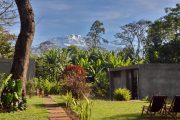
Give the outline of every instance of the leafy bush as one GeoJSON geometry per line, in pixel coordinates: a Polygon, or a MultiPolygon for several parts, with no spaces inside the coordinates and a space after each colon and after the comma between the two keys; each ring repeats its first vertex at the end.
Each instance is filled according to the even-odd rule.
{"type": "Polygon", "coordinates": [[[51,82],[46,79],[44,80],[43,81],[43,89],[46,96],[48,96],[53,85],[53,82],[51,82]]]}
{"type": "Polygon", "coordinates": [[[87,73],[85,69],[79,66],[73,65],[69,65],[71,66],[67,66],[63,72],[62,76],[64,80],[65,83],[63,87],[65,90],[66,91],[71,91],[74,98],[75,96],[76,100],[78,98],[83,98],[83,94],[88,95],[89,95],[90,89],[89,85],[86,82],[86,77],[87,73]]]}
{"type": "Polygon", "coordinates": [[[106,72],[100,72],[96,74],[95,81],[93,84],[93,93],[94,93],[96,97],[103,97],[103,98],[107,96],[108,96],[109,86],[109,82],[107,78],[106,72]]]}
{"type": "Polygon", "coordinates": [[[36,92],[38,96],[39,95],[44,95],[45,92],[45,95],[54,94],[59,94],[61,90],[62,86],[62,83],[60,82],[51,82],[47,79],[37,78],[33,78],[33,79],[28,81],[26,86],[27,92],[27,94],[31,96],[35,94],[36,92]]]}
{"type": "Polygon", "coordinates": [[[62,90],[62,88],[64,84],[61,82],[54,82],[50,83],[52,84],[51,88],[49,92],[51,94],[60,94],[62,90]]]}
{"type": "Polygon", "coordinates": [[[30,97],[34,95],[36,90],[36,86],[34,80],[28,80],[26,84],[26,91],[30,98],[32,98],[30,97]]]}
{"type": "Polygon", "coordinates": [[[68,107],[77,114],[80,118],[80,119],[85,120],[90,120],[92,107],[92,102],[90,101],[89,100],[83,93],[83,96],[84,100],[76,100],[75,97],[74,99],[72,93],[71,92],[67,92],[65,96],[63,96],[64,99],[66,103],[66,107],[68,107]]]}
{"type": "Polygon", "coordinates": [[[124,89],[118,88],[120,89],[116,89],[114,92],[114,98],[117,100],[123,101],[127,101],[131,99],[131,93],[128,89],[122,88],[124,89]]]}
{"type": "Polygon", "coordinates": [[[1,81],[0,87],[0,91],[1,97],[0,102],[1,106],[0,106],[2,110],[7,112],[19,110],[23,110],[26,109],[26,100],[24,96],[24,94],[22,90],[22,81],[20,80],[15,80],[11,79],[12,75],[11,74],[7,76],[4,74],[5,75],[0,75],[0,80],[1,78],[0,83],[1,81]]]}

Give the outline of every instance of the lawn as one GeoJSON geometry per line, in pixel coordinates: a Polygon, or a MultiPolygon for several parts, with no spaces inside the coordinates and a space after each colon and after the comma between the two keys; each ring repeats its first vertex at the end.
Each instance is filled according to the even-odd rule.
{"type": "Polygon", "coordinates": [[[42,98],[37,97],[33,97],[30,99],[28,99],[28,107],[26,111],[19,112],[9,113],[0,113],[0,120],[49,120],[48,117],[48,113],[46,109],[44,107],[42,101],[43,103],[42,98]]]}
{"type": "MultiPolygon", "coordinates": [[[[142,107],[144,105],[148,105],[148,103],[147,102],[139,101],[129,101],[125,102],[115,101],[95,100],[92,100],[93,103],[92,114],[91,120],[139,120],[140,118],[142,107]]],[[[52,96],[52,97],[56,102],[61,103],[63,102],[61,97],[59,96],[52,96]]]]}

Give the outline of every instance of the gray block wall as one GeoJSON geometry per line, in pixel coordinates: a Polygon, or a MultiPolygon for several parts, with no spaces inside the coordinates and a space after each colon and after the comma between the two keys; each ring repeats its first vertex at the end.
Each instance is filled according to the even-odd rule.
{"type": "Polygon", "coordinates": [[[137,90],[138,98],[141,99],[147,97],[145,96],[162,95],[166,95],[170,97],[172,97],[176,95],[180,95],[180,64],[145,64],[141,65],[137,65],[112,69],[109,70],[110,89],[111,99],[112,97],[113,91],[118,88],[130,88],[132,84],[129,80],[127,76],[128,70],[135,70],[135,68],[138,72],[138,83],[137,90]]]}
{"type": "MultiPolygon", "coordinates": [[[[0,59],[0,73],[10,73],[11,68],[12,64],[12,60],[10,59],[0,59]]],[[[30,60],[29,65],[29,67],[27,75],[27,80],[31,79],[35,77],[35,62],[32,60],[30,60]]]]}
{"type": "Polygon", "coordinates": [[[180,95],[180,64],[148,64],[146,65],[140,66],[139,71],[139,94],[140,98],[144,98],[145,96],[160,95],[166,95],[172,97],[175,95],[180,95]]]}

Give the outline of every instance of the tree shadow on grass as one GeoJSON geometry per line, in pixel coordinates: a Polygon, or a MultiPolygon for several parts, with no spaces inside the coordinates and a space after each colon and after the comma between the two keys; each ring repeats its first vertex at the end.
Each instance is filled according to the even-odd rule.
{"type": "Polygon", "coordinates": [[[35,106],[37,108],[45,108],[45,105],[43,104],[34,104],[31,106],[35,106]]]}
{"type": "Polygon", "coordinates": [[[140,116],[139,118],[138,114],[122,114],[121,115],[117,115],[106,117],[100,119],[102,120],[139,120],[140,116]]]}
{"type": "Polygon", "coordinates": [[[59,106],[64,108],[65,106],[66,108],[66,104],[64,103],[57,103],[59,106]]]}
{"type": "MultiPolygon", "coordinates": [[[[147,117],[148,116],[142,117],[141,118],[140,114],[122,114],[120,115],[116,115],[102,118],[99,120],[151,120],[151,118],[147,117]]],[[[159,120],[159,119],[158,118],[158,120],[159,120]]]]}
{"type": "MultiPolygon", "coordinates": [[[[116,115],[108,117],[101,118],[100,120],[152,120],[152,119],[151,117],[144,115],[143,117],[139,114],[122,114],[120,115],[116,115]]],[[[155,120],[165,120],[165,118],[160,116],[155,116],[153,119],[155,120]]],[[[169,117],[166,119],[171,120],[172,120],[172,117],[169,117]]],[[[178,120],[179,120],[180,116],[178,116],[178,120]]]]}

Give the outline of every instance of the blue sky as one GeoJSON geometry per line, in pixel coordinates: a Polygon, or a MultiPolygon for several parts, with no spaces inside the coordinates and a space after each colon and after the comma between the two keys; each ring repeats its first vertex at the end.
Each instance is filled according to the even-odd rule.
{"type": "MultiPolygon", "coordinates": [[[[106,31],[103,37],[110,40],[114,40],[114,34],[120,31],[119,27],[125,24],[143,19],[148,20],[154,20],[164,15],[164,8],[169,7],[174,7],[176,3],[180,3],[180,0],[31,0],[32,6],[34,10],[35,14],[36,24],[36,31],[33,43],[33,45],[36,45],[43,41],[47,40],[54,37],[58,37],[65,36],[71,34],[78,34],[84,36],[88,33],[90,28],[92,24],[95,20],[99,20],[104,23],[104,28],[105,26],[106,31]]],[[[19,32],[19,22],[17,24],[10,28],[11,32],[18,34],[19,32]]]]}

